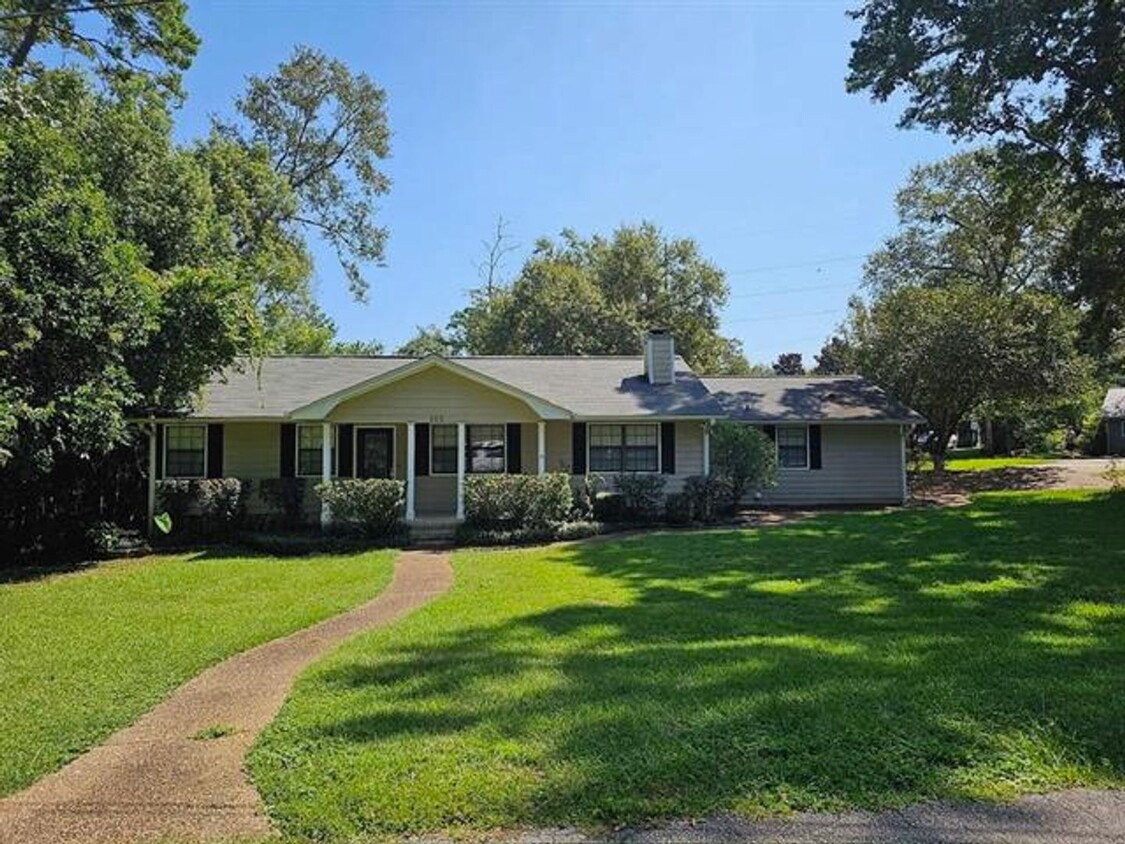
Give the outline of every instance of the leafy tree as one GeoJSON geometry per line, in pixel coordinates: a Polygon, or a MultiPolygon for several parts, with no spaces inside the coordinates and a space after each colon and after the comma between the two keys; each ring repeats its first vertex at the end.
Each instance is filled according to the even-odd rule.
{"type": "Polygon", "coordinates": [[[855,372],[854,350],[851,344],[844,337],[834,336],[825,342],[819,353],[815,355],[816,364],[812,374],[826,376],[850,374],[855,372]]]}
{"type": "Polygon", "coordinates": [[[870,0],[851,15],[862,22],[862,31],[853,45],[847,84],[850,91],[866,91],[882,102],[901,92],[908,98],[900,125],[941,129],[960,139],[987,137],[996,140],[1005,178],[1034,197],[1060,186],[1074,218],[1060,270],[1075,301],[1084,309],[1086,341],[1100,353],[1125,324],[1125,68],[1125,5],[1115,1],[997,3],[992,0],[870,0]]]}
{"type": "Polygon", "coordinates": [[[1062,207],[1057,190],[1030,190],[1025,186],[1016,187],[1004,179],[994,152],[987,149],[955,155],[936,163],[915,168],[896,198],[900,229],[865,264],[865,283],[881,291],[905,284],[943,285],[970,281],[991,292],[1017,291],[1028,288],[1055,289],[1054,269],[1066,241],[1072,220],[1062,207]]]}
{"type": "Polygon", "coordinates": [[[976,284],[962,283],[939,288],[905,287],[885,293],[869,304],[853,298],[848,328],[859,370],[901,401],[926,416],[931,434],[926,446],[939,470],[943,469],[948,442],[962,421],[986,405],[1008,405],[1021,401],[1068,397],[1080,385],[1085,367],[1075,347],[1078,315],[1056,296],[1040,292],[984,293],[976,284]]]}
{"type": "Polygon", "coordinates": [[[68,3],[57,0],[0,0],[0,60],[8,69],[24,73],[39,73],[45,65],[35,60],[37,52],[46,47],[63,48],[88,60],[101,76],[114,83],[139,80],[151,82],[164,93],[182,98],[181,74],[189,68],[200,42],[186,22],[187,4],[181,0],[128,4],[106,0],[92,0],[86,3],[68,3]]]}
{"type": "Polygon", "coordinates": [[[452,340],[436,325],[430,325],[425,327],[419,326],[414,336],[397,348],[395,353],[399,355],[417,357],[433,354],[447,357],[456,354],[456,348],[452,340]]]}
{"type": "Polygon", "coordinates": [[[327,353],[333,355],[357,355],[376,356],[384,354],[385,348],[381,342],[372,340],[368,341],[358,340],[354,341],[335,341],[329,348],[327,353]]]}
{"type": "Polygon", "coordinates": [[[806,371],[803,362],[803,357],[801,353],[792,352],[780,354],[772,367],[774,374],[781,376],[795,376],[804,375],[806,371]]]}
{"type": "Polygon", "coordinates": [[[386,95],[366,74],[353,74],[345,64],[309,47],[301,47],[271,75],[251,77],[246,93],[236,101],[240,122],[216,122],[216,133],[241,144],[254,155],[263,150],[273,171],[284,180],[296,201],[295,206],[279,205],[259,215],[275,224],[310,227],[334,247],[354,295],[362,301],[369,286],[361,271],[361,264],[382,261],[387,232],[375,222],[375,199],[389,190],[390,180],[377,167],[389,154],[389,131],[385,109],[386,95]]]}
{"type": "Polygon", "coordinates": [[[727,300],[728,288],[722,272],[700,255],[697,244],[689,238],[667,238],[656,225],[649,223],[617,229],[611,237],[584,238],[566,229],[558,240],[541,239],[511,284],[495,284],[472,292],[469,306],[454,314],[449,325],[456,345],[471,354],[638,354],[643,334],[654,327],[669,328],[675,336],[678,350],[696,370],[717,374],[742,367],[741,348],[719,334],[719,312],[727,300]]]}
{"type": "Polygon", "coordinates": [[[729,484],[733,503],[736,507],[748,492],[775,486],[777,482],[777,464],[776,449],[773,441],[757,428],[732,421],[720,421],[712,426],[710,441],[712,474],[724,480],[729,484]]]}

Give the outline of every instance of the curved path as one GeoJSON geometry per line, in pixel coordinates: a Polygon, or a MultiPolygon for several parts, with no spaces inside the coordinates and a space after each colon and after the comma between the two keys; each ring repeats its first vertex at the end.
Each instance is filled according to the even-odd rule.
{"type": "Polygon", "coordinates": [[[355,609],[237,655],[198,675],[137,721],[55,773],[0,802],[0,843],[49,844],[141,841],[164,838],[205,839],[268,835],[271,829],[259,796],[243,772],[244,755],[258,734],[275,717],[298,674],[310,663],[357,632],[391,623],[448,590],[454,580],[447,553],[406,552],[397,559],[392,582],[377,598],[355,609]],[[192,738],[203,731],[220,726],[235,728],[231,734],[209,739],[192,738]]]}

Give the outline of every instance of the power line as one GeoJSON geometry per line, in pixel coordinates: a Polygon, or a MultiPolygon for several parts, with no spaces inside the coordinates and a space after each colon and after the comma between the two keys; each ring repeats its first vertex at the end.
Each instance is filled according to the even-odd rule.
{"type": "Polygon", "coordinates": [[[854,255],[827,257],[816,260],[787,264],[726,271],[726,275],[744,275],[808,267],[814,267],[824,264],[863,259],[867,257],[867,254],[854,255]]]}
{"type": "Polygon", "coordinates": [[[757,322],[825,315],[830,314],[835,314],[840,312],[841,308],[831,308],[817,311],[807,311],[751,317],[722,320],[726,324],[734,324],[750,322],[757,322]]]}
{"type": "Polygon", "coordinates": [[[15,12],[0,14],[0,22],[53,15],[62,14],[78,13],[144,6],[158,5],[168,2],[168,0],[117,0],[117,2],[109,2],[98,4],[90,4],[79,6],[66,6],[55,8],[46,8],[38,10],[15,12]]]}
{"type": "Polygon", "coordinates": [[[749,292],[731,294],[728,298],[735,299],[748,298],[764,296],[779,295],[790,293],[806,292],[838,288],[843,287],[857,286],[857,282],[851,281],[835,282],[818,285],[812,285],[800,287],[781,287],[749,292]]]}

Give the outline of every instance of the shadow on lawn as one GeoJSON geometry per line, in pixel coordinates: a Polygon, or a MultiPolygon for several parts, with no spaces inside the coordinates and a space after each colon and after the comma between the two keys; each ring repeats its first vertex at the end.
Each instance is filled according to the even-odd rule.
{"type": "Polygon", "coordinates": [[[466,626],[413,647],[409,641],[374,662],[351,661],[324,674],[330,687],[378,690],[379,714],[337,722],[325,728],[333,738],[358,745],[411,733],[434,738],[475,730],[492,738],[477,763],[523,765],[539,783],[502,795],[504,824],[629,823],[657,817],[696,816],[725,809],[759,812],[788,808],[890,805],[928,796],[980,796],[1125,775],[1125,506],[1109,495],[1086,500],[991,496],[966,509],[824,516],[804,523],[754,532],[697,533],[573,546],[545,552],[632,596],[624,605],[581,597],[566,606],[466,626]]]}

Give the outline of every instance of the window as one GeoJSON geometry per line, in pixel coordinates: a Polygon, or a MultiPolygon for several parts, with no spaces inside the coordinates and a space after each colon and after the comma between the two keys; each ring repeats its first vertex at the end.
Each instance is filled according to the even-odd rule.
{"type": "MultiPolygon", "coordinates": [[[[322,460],[323,426],[318,424],[315,425],[297,425],[297,476],[322,476],[322,460]]],[[[335,474],[336,458],[336,432],[333,426],[333,442],[331,448],[331,464],[335,474]]]]}
{"type": "MultiPolygon", "coordinates": [[[[506,435],[505,424],[492,425],[466,425],[467,454],[466,472],[479,474],[492,473],[503,473],[506,469],[506,435]]],[[[431,429],[431,474],[457,474],[457,425],[434,425],[431,429]]]]}
{"type": "Polygon", "coordinates": [[[206,425],[168,425],[165,431],[165,476],[171,478],[200,478],[205,476],[206,439],[206,425]]]}
{"type": "Polygon", "coordinates": [[[467,432],[469,450],[468,471],[475,473],[503,473],[505,469],[505,437],[506,433],[504,425],[469,425],[467,432]]]}
{"type": "Polygon", "coordinates": [[[431,474],[457,474],[457,429],[455,425],[434,425],[431,429],[431,474]]]}
{"type": "Polygon", "coordinates": [[[657,472],[659,468],[659,424],[611,425],[592,425],[588,428],[589,442],[589,470],[596,472],[657,472]]]}
{"type": "Polygon", "coordinates": [[[804,469],[808,468],[808,429],[804,426],[791,426],[787,427],[777,427],[776,432],[778,463],[781,468],[795,468],[804,469]]]}

